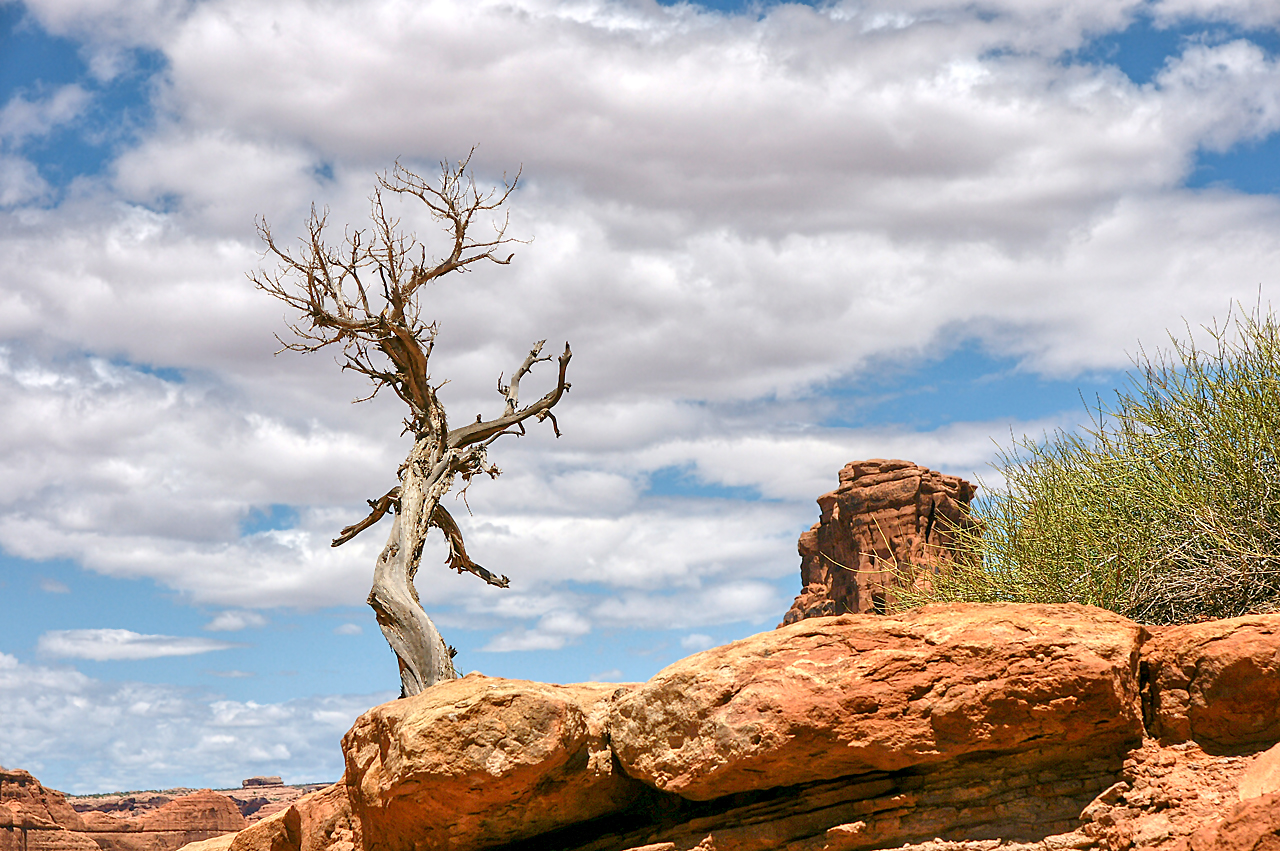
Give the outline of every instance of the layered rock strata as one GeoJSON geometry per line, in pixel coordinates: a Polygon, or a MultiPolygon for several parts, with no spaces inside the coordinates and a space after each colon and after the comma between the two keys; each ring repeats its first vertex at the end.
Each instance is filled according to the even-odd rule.
{"type": "Polygon", "coordinates": [[[839,488],[818,498],[821,513],[819,521],[799,538],[802,590],[783,619],[783,626],[812,617],[864,612],[884,612],[894,599],[894,588],[902,581],[923,582],[956,558],[956,532],[970,524],[969,507],[976,487],[959,477],[945,475],[902,460],[874,459],[849,463],[839,473],[839,488]]]}
{"type": "MultiPolygon", "coordinates": [[[[1031,851],[1169,849],[1229,813],[1239,789],[1270,795],[1273,767],[1246,752],[1269,744],[1268,721],[1236,726],[1187,720],[1249,717],[1267,683],[1233,679],[1247,657],[1263,682],[1280,678],[1261,661],[1280,657],[1280,615],[1151,631],[1112,613],[1080,606],[933,606],[896,616],[851,615],[810,619],[678,661],[644,684],[563,686],[471,676],[368,711],[343,739],[347,770],[341,782],[236,835],[230,851],[422,851],[501,848],[507,851],[857,851],[901,847],[988,851],[1003,841],[1031,851]]],[[[1220,840],[1202,837],[1200,851],[1220,840]]],[[[1258,843],[1269,833],[1255,824],[1258,843]]]]}
{"type": "MultiPolygon", "coordinates": [[[[102,794],[82,796],[66,795],[66,799],[77,812],[83,814],[92,812],[107,813],[136,819],[146,816],[173,800],[192,794],[197,790],[179,788],[157,793],[138,792],[102,794]]],[[[327,784],[282,785],[274,784],[244,786],[240,789],[219,790],[219,794],[231,800],[249,824],[282,810],[294,801],[306,794],[324,788],[327,784]]]]}
{"type": "Polygon", "coordinates": [[[0,851],[173,851],[189,843],[239,831],[248,825],[235,804],[224,796],[205,790],[171,800],[141,818],[130,818],[99,812],[77,813],[61,793],[44,787],[28,772],[17,770],[0,770],[0,851]]]}

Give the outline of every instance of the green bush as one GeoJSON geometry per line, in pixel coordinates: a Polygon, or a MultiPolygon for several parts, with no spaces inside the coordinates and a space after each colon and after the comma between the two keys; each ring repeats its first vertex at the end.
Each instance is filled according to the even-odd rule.
{"type": "Polygon", "coordinates": [[[1025,438],[1000,455],[1004,486],[975,502],[973,513],[979,523],[970,531],[959,530],[956,566],[931,579],[931,587],[902,588],[896,595],[899,608],[937,601],[1078,602],[1103,607],[1146,623],[1182,623],[1280,609],[1280,388],[1280,327],[1272,311],[1258,309],[1206,330],[1211,342],[1207,348],[1171,337],[1173,349],[1152,359],[1141,353],[1127,390],[1117,391],[1115,404],[1090,410],[1092,427],[1078,433],[1058,432],[1039,443],[1025,438]]]}

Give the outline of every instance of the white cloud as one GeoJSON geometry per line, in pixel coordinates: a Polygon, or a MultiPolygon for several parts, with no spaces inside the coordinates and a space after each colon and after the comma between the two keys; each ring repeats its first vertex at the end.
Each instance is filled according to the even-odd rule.
{"type": "Polygon", "coordinates": [[[12,144],[21,143],[30,137],[46,135],[55,127],[73,120],[83,112],[90,99],[89,93],[76,83],[59,87],[48,98],[32,101],[21,95],[12,96],[0,109],[0,140],[6,140],[12,144]]]}
{"type": "Polygon", "coordinates": [[[359,635],[363,634],[363,629],[360,625],[353,623],[345,623],[333,629],[333,633],[337,635],[359,635]]]}
{"type": "Polygon", "coordinates": [[[25,768],[52,787],[71,793],[99,792],[105,789],[166,788],[178,783],[237,788],[242,778],[263,774],[282,774],[289,783],[334,781],[342,774],[342,757],[337,742],[361,711],[392,698],[394,694],[312,697],[271,704],[233,701],[176,687],[143,683],[98,681],[73,670],[26,665],[9,655],[0,654],[0,706],[4,707],[5,723],[0,730],[0,751],[8,765],[25,768]]]}
{"type": "MultiPolygon", "coordinates": [[[[999,412],[923,432],[904,425],[823,427],[863,401],[826,392],[830,384],[943,355],[968,342],[1031,373],[1064,378],[1129,366],[1127,352],[1164,341],[1164,329],[1223,315],[1232,299],[1272,298],[1280,265],[1280,204],[1275,197],[1181,188],[1200,148],[1227,149],[1280,128],[1280,71],[1273,57],[1243,40],[1186,42],[1147,86],[1066,53],[1154,8],[1158,24],[1200,15],[1240,22],[1275,18],[1268,4],[1173,0],[1159,2],[903,0],[770,5],[748,16],[623,0],[410,3],[406,0],[145,2],[31,0],[28,11],[48,31],[81,40],[99,78],[119,73],[134,46],[158,51],[154,120],[118,152],[106,173],[75,185],[58,204],[31,161],[0,155],[0,260],[0,545],[18,558],[68,558],[106,575],[152,579],[187,602],[222,609],[209,628],[255,627],[265,607],[347,605],[364,599],[385,526],[335,550],[328,541],[391,485],[406,448],[395,398],[349,406],[366,388],[324,356],[272,356],[285,311],[243,278],[260,263],[253,216],[266,215],[284,242],[299,234],[310,202],[329,206],[335,229],[364,222],[374,169],[457,157],[474,145],[482,183],[524,164],[512,211],[517,261],[432,287],[424,314],[441,322],[432,370],[455,422],[494,409],[493,383],[536,339],[573,342],[572,390],[560,407],[561,441],[541,428],[492,450],[505,475],[454,506],[474,558],[513,581],[505,592],[447,571],[437,542],[423,560],[422,598],[439,622],[495,631],[488,651],[569,648],[599,629],[679,629],[689,642],[715,623],[774,624],[789,603],[777,582],[796,573],[795,541],[847,460],[898,456],[961,476],[984,471],[997,439],[1073,423],[1077,409],[1030,423],[999,412]],[[765,502],[657,496],[645,491],[653,472],[677,466],[697,484],[753,488],[765,502]],[[280,503],[297,512],[293,528],[243,534],[248,517],[280,503]]],[[[82,115],[84,88],[7,100],[0,135],[27,140],[82,115]]],[[[403,220],[429,241],[439,233],[411,206],[403,220]]]]}
{"type": "Polygon", "coordinates": [[[44,577],[39,580],[39,587],[47,593],[63,594],[70,593],[70,588],[63,582],[48,577],[44,577]]]}
{"type": "Polygon", "coordinates": [[[483,648],[481,652],[503,652],[533,650],[556,650],[591,631],[591,624],[586,618],[574,612],[564,611],[554,611],[544,615],[533,629],[516,629],[494,638],[483,648]]]}
{"type": "Polygon", "coordinates": [[[680,645],[683,649],[693,651],[699,651],[707,649],[714,646],[715,641],[711,636],[698,633],[692,633],[681,638],[680,645]]]}
{"type": "Polygon", "coordinates": [[[259,613],[251,611],[239,610],[228,610],[219,613],[212,621],[205,625],[204,629],[211,631],[238,631],[252,627],[261,627],[267,624],[267,619],[259,613]]]}
{"type": "Polygon", "coordinates": [[[589,682],[620,682],[624,680],[625,676],[621,669],[614,668],[602,672],[590,675],[589,682]]]}
{"type": "Polygon", "coordinates": [[[0,153],[0,208],[35,202],[44,199],[49,188],[34,164],[24,158],[0,153]]]}
{"type": "Polygon", "coordinates": [[[199,638],[141,634],[124,629],[75,629],[47,631],[40,636],[37,646],[40,655],[49,658],[77,658],[97,661],[114,660],[133,660],[192,655],[237,647],[232,643],[199,638]]]}

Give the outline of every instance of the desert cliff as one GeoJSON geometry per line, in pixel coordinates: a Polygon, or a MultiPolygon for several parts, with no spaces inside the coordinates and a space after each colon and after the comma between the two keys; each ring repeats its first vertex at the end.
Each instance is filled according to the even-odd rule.
{"type": "Polygon", "coordinates": [[[1278,789],[1280,754],[1265,750],[1280,740],[1280,615],[1258,616],[1154,631],[1109,612],[1077,605],[964,605],[932,606],[892,617],[860,614],[809,619],[685,658],[641,684],[563,686],[472,675],[367,711],[343,739],[346,772],[340,782],[235,835],[204,844],[233,851],[421,851],[501,848],[577,851],[859,851],[903,847],[987,849],[1012,843],[1041,851],[1188,847],[1209,851],[1242,834],[1222,818],[1246,818],[1257,834],[1257,813],[1280,810],[1257,802],[1235,811],[1242,789],[1259,802],[1278,789]]]}
{"type": "Polygon", "coordinates": [[[97,811],[78,813],[61,792],[44,788],[28,771],[5,769],[0,771],[0,851],[171,851],[192,842],[207,839],[243,829],[248,824],[233,800],[209,790],[203,790],[168,801],[138,817],[119,816],[97,811]]]}

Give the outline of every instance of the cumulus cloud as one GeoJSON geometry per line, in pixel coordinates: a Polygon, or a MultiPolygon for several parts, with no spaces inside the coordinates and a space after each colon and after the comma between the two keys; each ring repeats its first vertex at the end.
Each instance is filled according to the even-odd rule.
{"type": "Polygon", "coordinates": [[[86,90],[76,84],[60,86],[49,97],[33,101],[22,95],[16,95],[0,108],[0,139],[12,143],[21,143],[30,137],[46,135],[55,126],[69,122],[81,113],[91,98],[86,90]]]}
{"type": "Polygon", "coordinates": [[[261,627],[266,625],[268,619],[258,612],[242,610],[228,610],[219,613],[203,628],[210,631],[238,631],[253,627],[261,627]]]}
{"type": "Polygon", "coordinates": [[[76,629],[47,631],[40,636],[36,650],[42,657],[84,659],[99,661],[148,659],[173,656],[185,656],[232,648],[237,644],[200,638],[142,634],[122,629],[76,629]]]}
{"type": "MultiPolygon", "coordinates": [[[[455,422],[495,410],[494,382],[538,339],[573,342],[572,390],[558,410],[563,440],[538,429],[492,448],[504,478],[478,484],[456,513],[476,560],[513,578],[505,592],[446,571],[438,544],[424,558],[422,598],[442,622],[495,629],[489,651],[570,648],[598,629],[700,629],[727,622],[773,624],[787,606],[777,581],[796,572],[795,536],[817,517],[812,499],[835,486],[835,470],[854,457],[902,457],[965,476],[984,469],[997,439],[1074,424],[1066,416],[1025,423],[994,415],[921,432],[906,425],[823,426],[860,401],[828,390],[886,364],[915,364],[970,343],[1033,374],[1065,378],[1128,366],[1128,352],[1164,341],[1164,329],[1202,321],[1273,287],[1280,262],[1280,203],[1273,197],[1183,186],[1200,149],[1226,150],[1280,129],[1280,66],[1247,38],[1187,40],[1148,84],[1138,85],[1112,64],[1080,60],[1080,48],[1151,13],[1157,26],[1204,18],[1244,25],[1267,18],[1266,5],[1188,0],[971,3],[947,0],[767,5],[744,16],[628,0],[320,4],[302,0],[127,3],[31,0],[29,14],[47,30],[83,41],[102,77],[125,52],[144,47],[164,59],[152,82],[157,120],[55,207],[31,162],[1,156],[0,284],[0,545],[20,558],[68,558],[110,576],[151,578],[196,604],[220,608],[209,629],[256,627],[259,608],[345,605],[364,598],[383,528],[334,550],[328,541],[391,485],[406,448],[395,398],[349,406],[366,388],[324,356],[272,356],[285,311],[244,279],[261,261],[252,222],[264,214],[285,243],[298,234],[312,201],[328,207],[336,230],[365,221],[372,173],[397,158],[426,170],[479,144],[474,161],[482,184],[524,167],[511,207],[516,263],[433,285],[423,315],[441,323],[432,369],[455,422]],[[273,504],[292,507],[291,527],[247,533],[247,520],[273,504]],[[677,468],[694,486],[692,495],[653,494],[654,475],[677,468]],[[707,498],[696,486],[745,488],[761,500],[707,498]]],[[[25,94],[5,105],[0,133],[23,140],[75,119],[83,91],[70,86],[40,99],[25,94]]],[[[438,227],[410,205],[397,213],[437,249],[438,227]]]]}
{"type": "Polygon", "coordinates": [[[0,207],[11,207],[38,201],[44,198],[48,191],[48,185],[40,175],[35,165],[24,158],[8,154],[0,153],[0,207]]]}
{"type": "Polygon", "coordinates": [[[621,670],[615,668],[591,675],[589,681],[594,682],[618,682],[623,680],[625,676],[621,670]]]}
{"type": "Polygon", "coordinates": [[[687,650],[696,651],[704,650],[714,646],[715,642],[711,636],[698,633],[691,633],[681,638],[680,643],[681,647],[687,650]]]}
{"type": "Polygon", "coordinates": [[[280,774],[290,783],[334,781],[342,774],[342,758],[337,742],[361,711],[395,697],[394,693],[318,697],[263,704],[223,699],[217,695],[163,685],[99,681],[74,670],[23,664],[12,656],[0,653],[0,705],[4,705],[6,722],[0,730],[0,750],[9,765],[22,766],[53,787],[69,793],[99,792],[105,789],[166,788],[177,783],[237,788],[242,778],[263,774],[280,774]]]}

